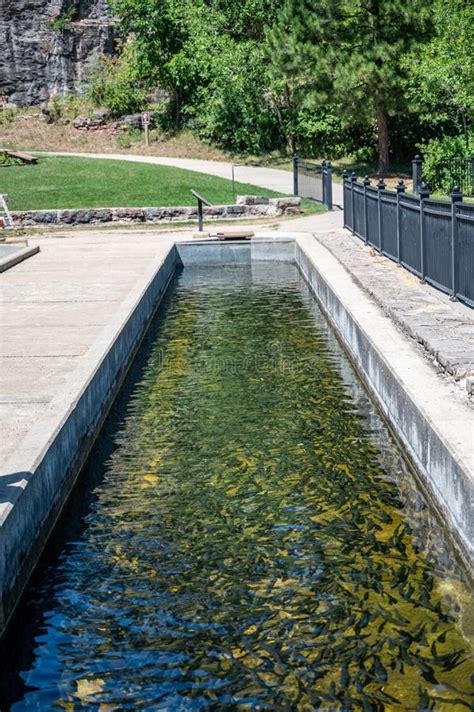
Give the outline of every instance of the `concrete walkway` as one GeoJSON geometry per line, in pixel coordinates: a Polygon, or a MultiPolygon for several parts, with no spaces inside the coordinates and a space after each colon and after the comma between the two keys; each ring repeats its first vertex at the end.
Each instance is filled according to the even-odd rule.
{"type": "Polygon", "coordinates": [[[107,324],[112,321],[120,306],[134,288],[144,282],[145,276],[154,263],[158,264],[178,236],[168,233],[155,240],[147,234],[133,234],[133,245],[124,233],[102,233],[92,231],[75,236],[71,239],[54,237],[30,238],[29,245],[40,244],[40,252],[2,274],[0,286],[0,461],[4,462],[19,446],[22,440],[35,423],[40,422],[51,402],[73,380],[73,373],[107,324]]]}
{"type": "MultiPolygon", "coordinates": [[[[164,165],[216,176],[228,179],[232,179],[232,163],[212,161],[197,159],[187,159],[172,157],[160,157],[136,155],[108,154],[82,153],[68,153],[54,152],[47,155],[70,156],[118,160],[147,163],[155,165],[164,165]]],[[[235,169],[235,181],[243,183],[247,183],[285,194],[293,194],[293,176],[290,171],[261,167],[238,165],[235,169]]],[[[333,200],[337,205],[342,205],[342,184],[333,182],[333,200]]],[[[196,186],[197,191],[200,186],[196,186]]]]}

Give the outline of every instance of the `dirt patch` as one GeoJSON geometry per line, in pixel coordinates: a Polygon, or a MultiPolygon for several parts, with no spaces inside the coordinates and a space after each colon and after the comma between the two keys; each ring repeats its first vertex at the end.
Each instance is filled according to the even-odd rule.
{"type": "Polygon", "coordinates": [[[27,114],[16,117],[13,121],[0,125],[0,146],[7,148],[20,148],[24,150],[83,152],[132,154],[228,161],[229,154],[202,142],[189,131],[185,131],[176,136],[163,138],[152,143],[147,147],[134,140],[129,148],[122,148],[117,145],[117,136],[106,127],[92,131],[83,131],[75,128],[70,124],[53,123],[49,125],[39,114],[31,115],[27,114]]]}

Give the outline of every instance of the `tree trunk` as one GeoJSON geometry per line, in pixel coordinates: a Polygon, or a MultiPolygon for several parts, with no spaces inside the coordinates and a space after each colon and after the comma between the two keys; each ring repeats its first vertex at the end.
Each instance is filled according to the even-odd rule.
{"type": "MultiPolygon", "coordinates": [[[[288,132],[286,124],[283,117],[281,107],[279,103],[279,96],[272,96],[272,105],[274,109],[280,129],[285,140],[286,148],[291,156],[296,153],[296,143],[297,145],[296,134],[288,132]]],[[[289,87],[286,85],[284,92],[284,107],[291,110],[291,97],[289,87]]]]}
{"type": "Polygon", "coordinates": [[[174,122],[174,128],[175,132],[179,132],[181,121],[181,91],[179,86],[177,86],[172,89],[171,102],[172,100],[172,114],[174,122]]]}
{"type": "Polygon", "coordinates": [[[388,128],[387,115],[383,103],[379,100],[377,104],[377,122],[378,144],[379,175],[383,176],[389,171],[389,153],[388,128]]]}
{"type": "Polygon", "coordinates": [[[464,136],[466,144],[466,152],[469,152],[470,147],[469,132],[468,122],[467,119],[466,112],[462,111],[461,113],[463,125],[464,136]]]}

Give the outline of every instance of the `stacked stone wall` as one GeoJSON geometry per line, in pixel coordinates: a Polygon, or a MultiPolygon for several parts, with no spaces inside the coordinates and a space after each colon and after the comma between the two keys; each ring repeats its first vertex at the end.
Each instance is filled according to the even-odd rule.
{"type": "MultiPolygon", "coordinates": [[[[197,207],[190,207],[178,206],[173,207],[102,208],[16,211],[10,212],[15,227],[60,227],[78,225],[99,225],[108,224],[184,222],[197,220],[197,207]]],[[[214,205],[204,208],[204,220],[231,220],[242,218],[278,217],[284,215],[297,214],[301,212],[300,199],[294,197],[272,198],[261,196],[239,196],[235,205],[214,205]]]]}

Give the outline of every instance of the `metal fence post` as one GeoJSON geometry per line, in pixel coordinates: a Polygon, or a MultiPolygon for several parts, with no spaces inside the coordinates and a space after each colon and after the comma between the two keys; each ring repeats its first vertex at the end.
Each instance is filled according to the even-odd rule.
{"type": "Polygon", "coordinates": [[[348,174],[346,170],[343,170],[342,174],[343,194],[343,227],[346,228],[347,226],[347,208],[345,196],[346,195],[346,191],[345,187],[346,185],[346,181],[348,177],[348,174]]]}
{"type": "Polygon", "coordinates": [[[332,166],[331,161],[326,161],[326,205],[328,210],[332,210],[333,206],[332,191],[332,166]]]}
{"type": "Polygon", "coordinates": [[[400,267],[400,259],[401,261],[400,252],[401,230],[401,223],[400,219],[401,215],[400,210],[400,196],[405,192],[406,188],[403,180],[400,180],[396,186],[396,226],[397,248],[397,262],[400,267]]]}
{"type": "Polygon", "coordinates": [[[298,196],[299,192],[298,179],[298,162],[299,160],[297,155],[295,154],[293,157],[293,186],[294,196],[298,196]]]}
{"type": "Polygon", "coordinates": [[[456,207],[458,203],[462,202],[463,198],[463,194],[459,186],[455,186],[452,191],[451,196],[451,256],[452,278],[452,289],[451,300],[454,301],[457,299],[458,282],[457,259],[458,227],[457,212],[456,207]]]}
{"type": "Polygon", "coordinates": [[[381,191],[385,189],[386,185],[382,177],[380,177],[377,186],[378,191],[377,195],[378,199],[378,222],[379,244],[379,250],[382,254],[383,250],[383,239],[382,218],[381,211],[382,207],[381,202],[381,191]]]}
{"type": "Polygon", "coordinates": [[[355,211],[354,190],[354,186],[357,181],[357,176],[355,172],[352,171],[350,181],[351,179],[351,219],[352,221],[351,226],[351,230],[354,235],[355,233],[355,211]]]}
{"type": "Polygon", "coordinates": [[[198,221],[198,228],[201,233],[203,230],[203,205],[211,206],[211,203],[204,197],[200,194],[195,191],[196,190],[191,189],[190,191],[197,201],[198,221]]]}
{"type": "Polygon", "coordinates": [[[199,232],[203,232],[203,204],[201,200],[198,200],[198,228],[199,232]]]}
{"type": "Polygon", "coordinates": [[[326,205],[326,185],[325,181],[326,169],[326,161],[323,159],[321,163],[321,175],[322,197],[322,201],[323,205],[326,205]]]}
{"type": "Polygon", "coordinates": [[[363,179],[364,195],[364,233],[365,243],[368,244],[368,212],[367,191],[367,187],[371,185],[371,182],[367,174],[363,179]]]}
{"type": "Polygon", "coordinates": [[[413,192],[415,195],[419,195],[420,188],[422,179],[422,162],[423,164],[422,158],[417,154],[412,161],[412,170],[413,188],[413,192]]]}
{"type": "Polygon", "coordinates": [[[419,189],[420,209],[420,264],[421,278],[422,282],[425,282],[425,229],[424,206],[424,201],[430,197],[430,189],[423,181],[419,189]]]}

